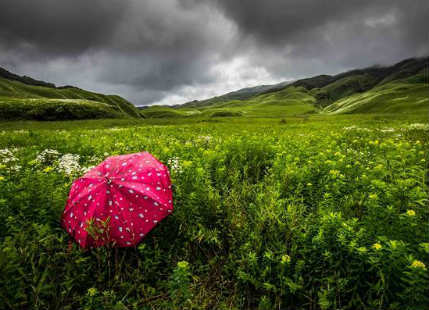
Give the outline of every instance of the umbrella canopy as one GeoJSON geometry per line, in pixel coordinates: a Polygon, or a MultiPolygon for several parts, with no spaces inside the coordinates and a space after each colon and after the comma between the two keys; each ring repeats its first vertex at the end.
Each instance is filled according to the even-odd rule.
{"type": "Polygon", "coordinates": [[[150,154],[146,152],[109,157],[104,161],[89,171],[82,177],[73,182],[61,221],[64,228],[76,241],[83,248],[102,246],[108,244],[119,247],[125,247],[134,246],[165,217],[173,211],[172,194],[170,175],[167,167],[150,154]]]}

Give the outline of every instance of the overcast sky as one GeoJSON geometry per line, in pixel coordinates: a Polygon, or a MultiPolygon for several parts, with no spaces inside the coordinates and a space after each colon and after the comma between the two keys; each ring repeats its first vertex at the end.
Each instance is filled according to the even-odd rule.
{"type": "Polygon", "coordinates": [[[136,105],[159,104],[177,104],[196,99],[202,99],[249,86],[268,84],[320,74],[334,74],[348,69],[380,64],[390,64],[409,57],[429,55],[429,34],[428,30],[429,0],[293,0],[54,0],[0,0],[0,65],[13,72],[27,75],[61,85],[67,84],[98,92],[121,95],[136,105]]]}

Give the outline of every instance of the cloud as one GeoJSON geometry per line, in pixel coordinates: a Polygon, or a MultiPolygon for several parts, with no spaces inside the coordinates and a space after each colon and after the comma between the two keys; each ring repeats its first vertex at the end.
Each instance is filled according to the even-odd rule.
{"type": "Polygon", "coordinates": [[[421,0],[410,2],[395,0],[361,1],[275,0],[260,1],[200,0],[117,0],[69,1],[47,0],[30,1],[20,0],[2,0],[0,4],[0,65],[17,72],[61,84],[70,84],[104,93],[118,93],[136,104],[175,104],[195,99],[201,99],[245,87],[325,73],[336,73],[343,70],[375,64],[388,64],[409,57],[429,54],[428,38],[425,27],[429,9],[429,2],[421,0]]]}

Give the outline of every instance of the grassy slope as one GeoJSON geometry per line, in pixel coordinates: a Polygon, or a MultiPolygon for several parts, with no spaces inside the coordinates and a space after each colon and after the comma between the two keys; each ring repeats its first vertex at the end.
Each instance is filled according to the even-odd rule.
{"type": "Polygon", "coordinates": [[[138,110],[130,103],[121,97],[113,95],[105,95],[91,92],[81,89],[73,87],[57,88],[31,85],[25,84],[19,81],[0,78],[0,106],[1,118],[6,119],[15,118],[48,120],[46,119],[74,119],[97,118],[140,117],[138,110]]]}
{"type": "Polygon", "coordinates": [[[262,94],[247,100],[234,100],[213,105],[199,108],[201,115],[224,116],[232,116],[240,113],[244,116],[251,117],[271,117],[299,115],[315,112],[314,99],[307,90],[301,87],[290,87],[279,91],[262,94]],[[232,115],[227,115],[229,111],[232,115]]]}
{"type": "Polygon", "coordinates": [[[166,118],[189,117],[196,118],[219,117],[235,117],[239,116],[252,117],[278,117],[300,115],[317,112],[317,108],[313,104],[315,100],[305,88],[301,87],[290,87],[280,91],[262,94],[247,100],[233,100],[225,102],[220,102],[207,106],[202,106],[198,108],[191,108],[187,106],[177,108],[154,106],[141,111],[143,116],[149,118],[166,118]]]}
{"type": "Polygon", "coordinates": [[[424,113],[428,113],[429,109],[429,95],[428,86],[424,81],[423,73],[404,79],[390,82],[383,84],[363,93],[358,93],[341,99],[335,102],[324,109],[324,112],[339,114],[340,113],[424,113]]]}

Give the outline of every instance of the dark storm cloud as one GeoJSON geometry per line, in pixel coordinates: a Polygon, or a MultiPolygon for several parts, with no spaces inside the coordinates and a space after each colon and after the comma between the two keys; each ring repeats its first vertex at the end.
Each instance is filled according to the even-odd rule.
{"type": "Polygon", "coordinates": [[[89,48],[105,45],[110,38],[112,33],[122,19],[122,15],[128,6],[127,1],[117,0],[75,0],[71,1],[55,0],[39,0],[35,1],[21,0],[1,0],[0,5],[0,44],[10,46],[25,46],[32,47],[32,51],[58,55],[73,55],[78,54],[89,48]]]}
{"type": "MultiPolygon", "coordinates": [[[[305,39],[312,33],[317,32],[327,25],[332,24],[342,25],[359,18],[363,25],[366,18],[379,17],[392,12],[396,13],[399,20],[393,27],[396,31],[406,31],[408,39],[414,44],[422,44],[423,39],[427,39],[427,30],[422,23],[428,17],[429,9],[429,2],[425,0],[406,1],[398,0],[351,0],[347,1],[339,0],[322,1],[318,0],[272,0],[268,1],[250,0],[239,0],[235,1],[223,0],[214,1],[223,12],[237,23],[244,34],[254,35],[259,41],[275,45],[280,45],[290,41],[299,40],[303,35],[305,39]]],[[[357,28],[354,35],[359,35],[357,28]]]]}
{"type": "Polygon", "coordinates": [[[1,0],[0,5],[0,66],[5,66],[14,71],[62,84],[71,84],[106,93],[119,93],[136,104],[160,103],[165,104],[207,97],[242,87],[325,73],[335,73],[343,70],[375,64],[389,64],[407,57],[429,54],[426,19],[429,14],[429,2],[421,0],[412,1],[358,0],[341,1],[303,0],[233,0],[91,0],[40,0],[36,1],[14,0],[1,0]]]}
{"type": "Polygon", "coordinates": [[[428,32],[425,26],[429,13],[429,1],[425,0],[407,1],[377,0],[352,0],[348,1],[334,0],[327,1],[309,0],[276,0],[266,1],[250,0],[242,1],[216,0],[216,5],[230,18],[236,22],[243,36],[251,37],[260,45],[273,49],[281,55],[290,58],[307,59],[307,61],[336,59],[341,65],[356,66],[379,62],[390,63],[404,57],[418,56],[429,53],[428,32]]]}

